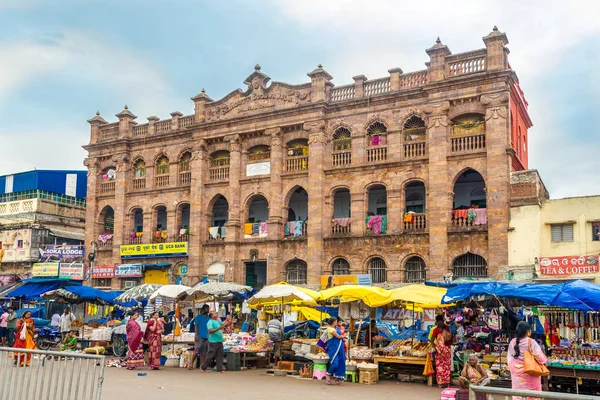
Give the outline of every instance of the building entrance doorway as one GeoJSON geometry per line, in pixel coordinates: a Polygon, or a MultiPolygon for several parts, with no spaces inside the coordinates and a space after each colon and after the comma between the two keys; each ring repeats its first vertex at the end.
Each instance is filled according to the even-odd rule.
{"type": "Polygon", "coordinates": [[[246,285],[254,288],[258,290],[262,289],[266,284],[266,279],[267,265],[266,261],[258,261],[254,262],[246,262],[246,285]]]}

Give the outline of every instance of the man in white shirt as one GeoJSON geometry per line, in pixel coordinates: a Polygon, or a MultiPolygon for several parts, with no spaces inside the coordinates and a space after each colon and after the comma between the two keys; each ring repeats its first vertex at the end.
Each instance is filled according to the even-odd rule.
{"type": "Polygon", "coordinates": [[[51,321],[51,326],[52,328],[56,328],[60,327],[60,321],[61,315],[57,312],[52,316],[51,321]]]}
{"type": "Polygon", "coordinates": [[[69,307],[66,307],[64,311],[64,312],[60,318],[60,329],[61,335],[64,341],[65,336],[70,332],[72,328],[71,326],[72,322],[76,319],[75,315],[71,312],[69,307]]]}

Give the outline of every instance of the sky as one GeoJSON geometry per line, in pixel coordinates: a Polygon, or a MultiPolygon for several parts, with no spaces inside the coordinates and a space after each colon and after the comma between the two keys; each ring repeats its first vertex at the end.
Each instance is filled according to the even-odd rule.
{"type": "Polygon", "coordinates": [[[162,0],[0,0],[0,175],[33,169],[82,169],[86,152],[80,147],[89,142],[89,120],[98,110],[109,123],[117,120],[115,116],[126,103],[142,124],[150,114],[165,119],[174,111],[193,113],[192,97],[203,89],[215,100],[240,87],[257,62],[274,81],[308,83],[307,73],[322,63],[337,86],[353,82],[352,76],[363,74],[371,79],[388,76],[388,69],[399,66],[406,72],[422,70],[428,57],[424,50],[432,46],[438,35],[454,54],[485,47],[481,39],[496,26],[508,35],[511,67],[516,71],[529,104],[529,112],[534,125],[529,132],[530,169],[538,169],[553,198],[600,194],[600,178],[596,161],[600,137],[593,116],[600,106],[600,82],[598,42],[600,38],[599,2],[539,0],[529,1],[474,1],[332,0],[162,0]]]}

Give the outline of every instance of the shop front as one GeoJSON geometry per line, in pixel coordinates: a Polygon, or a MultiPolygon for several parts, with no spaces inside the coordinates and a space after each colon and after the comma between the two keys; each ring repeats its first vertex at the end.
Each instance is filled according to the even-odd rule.
{"type": "Polygon", "coordinates": [[[547,283],[554,283],[575,280],[579,279],[594,282],[597,278],[600,267],[600,257],[596,255],[576,255],[572,256],[543,256],[538,259],[539,277],[536,281],[547,283]]]}
{"type": "MultiPolygon", "coordinates": [[[[171,273],[170,268],[172,264],[169,262],[156,262],[156,258],[168,258],[174,260],[188,256],[188,242],[168,242],[164,243],[129,245],[121,245],[120,252],[121,259],[126,262],[135,260],[136,264],[124,264],[116,268],[118,272],[120,267],[127,266],[121,269],[125,275],[120,275],[116,272],[115,276],[122,279],[121,288],[128,288],[143,283],[164,285],[169,284],[169,275],[181,275],[182,268],[178,267],[178,270],[171,273]]],[[[183,264],[179,263],[178,265],[185,265],[184,271],[187,275],[187,264],[183,264]]]]}

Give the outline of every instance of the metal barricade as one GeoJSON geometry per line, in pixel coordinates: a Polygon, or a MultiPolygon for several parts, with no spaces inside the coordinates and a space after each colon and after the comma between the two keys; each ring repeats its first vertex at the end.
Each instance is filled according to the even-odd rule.
{"type": "Polygon", "coordinates": [[[596,396],[554,392],[542,391],[519,390],[515,389],[488,387],[490,386],[469,386],[469,396],[470,400],[475,400],[481,397],[481,395],[485,395],[488,400],[502,399],[503,400],[512,400],[513,396],[520,397],[524,399],[528,398],[544,400],[600,400],[600,397],[596,396]]]}
{"type": "Polygon", "coordinates": [[[104,375],[104,356],[66,352],[58,352],[8,348],[0,347],[0,400],[100,400],[104,375]]]}

